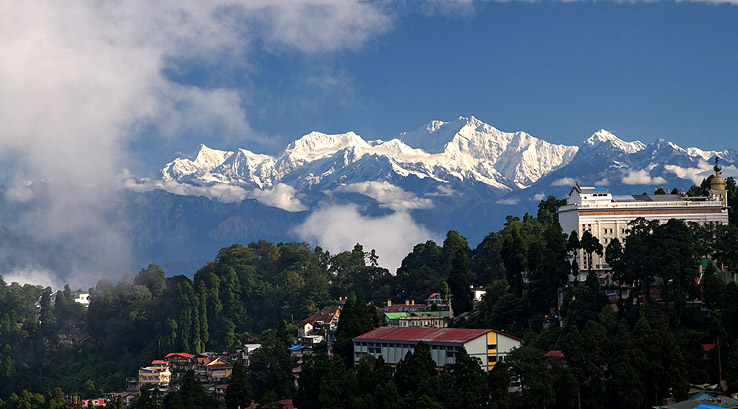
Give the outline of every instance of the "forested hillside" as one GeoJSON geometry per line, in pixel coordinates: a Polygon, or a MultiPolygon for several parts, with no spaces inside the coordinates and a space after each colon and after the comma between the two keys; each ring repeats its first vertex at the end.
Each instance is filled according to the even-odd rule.
{"type": "MultiPolygon", "coordinates": [[[[363,381],[372,371],[384,371],[382,364],[368,363],[354,371],[350,369],[350,338],[379,324],[366,302],[423,300],[432,292],[454,293],[453,307],[457,315],[472,309],[469,284],[487,287],[487,294],[473,312],[453,322],[458,327],[496,328],[525,339],[525,346],[514,353],[504,369],[493,371],[487,384],[490,389],[471,391],[485,407],[573,407],[575,401],[584,407],[636,407],[660,402],[666,396],[684,397],[689,384],[716,383],[725,378],[730,390],[738,390],[738,288],[729,273],[738,269],[738,228],[735,225],[699,227],[673,221],[660,225],[637,221],[623,244],[615,240],[607,245],[607,257],[621,286],[633,288],[622,293],[619,287],[605,288],[615,294],[610,302],[591,273],[586,282],[569,284],[569,276],[577,267],[569,264],[569,256],[582,247],[586,252],[602,252],[603,246],[585,235],[581,239],[563,232],[554,218],[556,208],[561,202],[552,196],[540,203],[537,216],[509,217],[500,232],[491,233],[473,249],[462,235],[450,230],[443,243],[419,243],[404,260],[395,277],[380,265],[377,255],[357,244],[352,251],[332,254],[310,244],[260,242],[224,248],[192,277],[169,277],[154,263],[134,275],[128,273],[116,282],[101,279],[91,291],[89,308],[74,302],[68,287],[58,294],[52,306],[51,289],[0,281],[0,398],[10,402],[42,398],[47,408],[61,391],[91,397],[123,389],[126,378],[135,376],[137,368],[169,353],[233,350],[254,339],[264,342],[263,362],[284,360],[280,373],[258,361],[247,369],[249,388],[257,398],[304,396],[304,386],[358,377],[357,389],[370,396],[380,389],[399,396],[408,406],[456,405],[440,392],[426,393],[410,387],[413,370],[398,368],[391,384],[373,384],[373,393],[363,381]],[[326,305],[338,304],[339,298],[350,296],[338,327],[335,353],[343,359],[336,361],[319,354],[303,367],[303,386],[296,391],[290,385],[292,376],[289,356],[284,357],[295,327],[289,327],[326,305]],[[487,401],[508,379],[521,379],[524,386],[520,400],[487,401]],[[561,350],[567,359],[567,366],[545,365],[543,354],[549,350],[561,350]],[[699,263],[704,257],[719,261],[708,264],[700,281],[699,263]],[[560,307],[558,288],[565,289],[560,307]],[[703,344],[716,345],[706,352],[703,344]]],[[[427,374],[429,387],[436,391],[460,387],[453,378],[427,374]]],[[[370,407],[380,401],[340,400],[340,407],[370,407]]]]}

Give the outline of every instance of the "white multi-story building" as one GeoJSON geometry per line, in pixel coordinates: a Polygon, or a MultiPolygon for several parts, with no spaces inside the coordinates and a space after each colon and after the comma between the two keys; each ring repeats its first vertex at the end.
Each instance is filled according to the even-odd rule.
{"type": "Polygon", "coordinates": [[[362,357],[368,354],[378,357],[382,356],[385,362],[393,366],[402,360],[409,351],[413,351],[418,342],[423,341],[429,345],[432,357],[437,367],[441,368],[455,363],[456,352],[463,346],[469,355],[481,359],[481,367],[486,371],[491,370],[498,361],[503,361],[512,349],[521,345],[522,339],[491,329],[426,328],[422,327],[379,327],[353,339],[354,349],[354,359],[357,363],[362,357]]]}
{"type": "MultiPolygon", "coordinates": [[[[616,237],[623,243],[627,234],[628,224],[637,218],[641,217],[647,220],[654,220],[664,223],[670,219],[677,219],[686,222],[694,222],[702,225],[710,223],[719,224],[728,224],[727,192],[724,179],[720,175],[720,167],[716,161],[715,169],[716,175],[712,180],[709,197],[688,197],[682,194],[678,195],[667,194],[663,195],[613,195],[604,187],[581,187],[577,184],[571,191],[567,199],[567,203],[559,208],[558,213],[560,226],[567,235],[575,231],[580,239],[585,231],[589,231],[605,247],[616,237]]],[[[610,269],[605,260],[605,256],[592,255],[592,259],[588,260],[584,251],[580,250],[575,257],[580,270],[580,280],[590,268],[596,271],[606,271],[610,269]]]]}

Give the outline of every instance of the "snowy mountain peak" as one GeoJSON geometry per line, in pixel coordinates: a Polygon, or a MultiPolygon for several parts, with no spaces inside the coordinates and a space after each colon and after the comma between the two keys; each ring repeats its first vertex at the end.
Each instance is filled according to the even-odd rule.
{"type": "Polygon", "coordinates": [[[363,140],[360,136],[353,132],[349,132],[342,134],[328,134],[315,131],[305,135],[288,146],[287,151],[319,152],[320,151],[334,151],[348,147],[355,146],[368,146],[367,142],[363,140]]]}
{"type": "Polygon", "coordinates": [[[234,153],[230,151],[224,151],[212,149],[201,143],[195,160],[178,158],[166,165],[162,170],[162,177],[164,181],[174,180],[178,180],[184,177],[192,175],[197,177],[201,177],[222,164],[234,153]]]}
{"type": "Polygon", "coordinates": [[[612,133],[604,129],[601,129],[588,138],[583,144],[585,146],[593,150],[594,150],[601,146],[605,146],[624,152],[622,153],[631,154],[640,151],[646,148],[646,145],[639,141],[627,142],[623,141],[612,133]]]}
{"type": "Polygon", "coordinates": [[[578,147],[552,144],[523,132],[502,132],[472,116],[462,117],[452,122],[432,121],[415,131],[402,133],[399,137],[385,141],[379,140],[367,142],[354,132],[339,134],[312,132],[289,144],[283,152],[275,156],[261,155],[242,149],[235,154],[202,146],[196,160],[176,159],[162,170],[163,179],[198,184],[225,183],[262,188],[270,188],[285,182],[298,189],[311,189],[315,186],[393,178],[403,178],[412,175],[418,178],[441,182],[482,183],[499,192],[505,192],[530,186],[543,176],[569,163],[578,151],[578,147]]]}

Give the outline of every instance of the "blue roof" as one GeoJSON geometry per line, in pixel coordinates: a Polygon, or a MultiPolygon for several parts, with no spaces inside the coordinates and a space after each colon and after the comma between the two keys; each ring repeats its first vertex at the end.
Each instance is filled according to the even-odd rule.
{"type": "Polygon", "coordinates": [[[607,191],[607,188],[605,187],[597,187],[597,186],[593,188],[596,191],[607,191]]]}
{"type": "Polygon", "coordinates": [[[710,405],[706,404],[701,404],[697,406],[696,405],[695,409],[723,409],[723,407],[719,406],[710,405]]]}

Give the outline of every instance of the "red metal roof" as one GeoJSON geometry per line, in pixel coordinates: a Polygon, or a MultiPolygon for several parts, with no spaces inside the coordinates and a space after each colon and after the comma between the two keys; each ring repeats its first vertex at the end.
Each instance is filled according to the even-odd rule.
{"type": "Polygon", "coordinates": [[[564,358],[564,354],[559,350],[551,350],[544,354],[544,357],[551,358],[564,358]]]}
{"type": "Polygon", "coordinates": [[[153,365],[161,364],[165,364],[168,365],[168,362],[163,360],[154,360],[150,363],[153,365]]]}
{"type": "Polygon", "coordinates": [[[522,340],[492,329],[468,329],[444,328],[405,327],[380,327],[354,338],[356,340],[376,340],[399,341],[417,341],[441,343],[465,343],[477,338],[490,332],[495,332],[520,341],[522,340]]]}
{"type": "Polygon", "coordinates": [[[178,356],[186,358],[191,358],[195,356],[195,355],[190,354],[186,353],[170,353],[166,355],[165,358],[169,358],[174,356],[178,356]]]}

